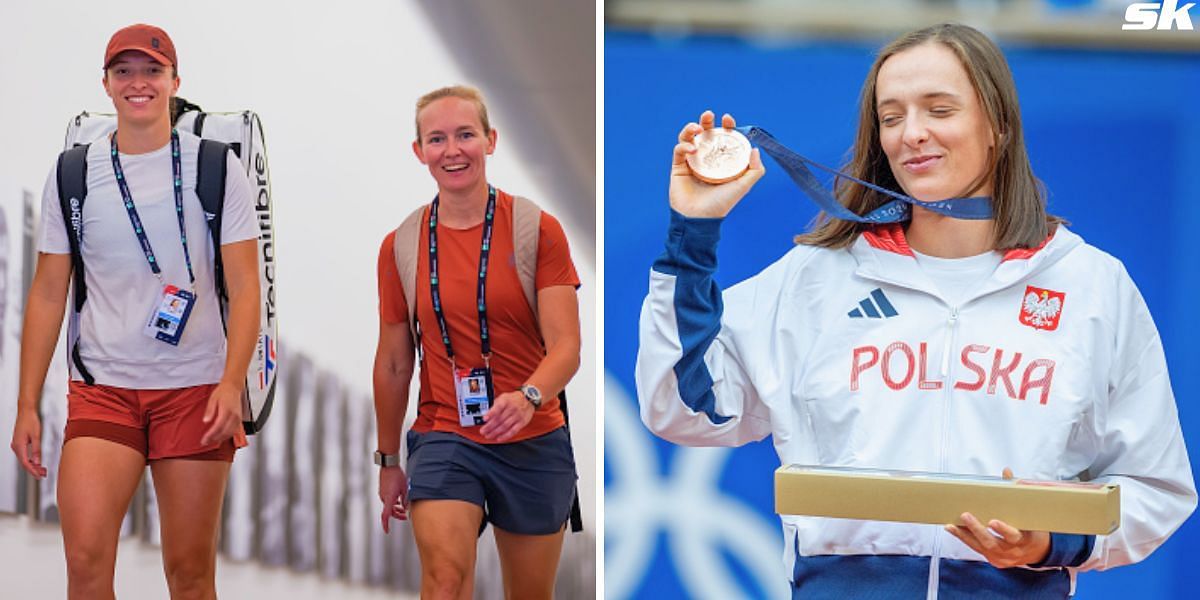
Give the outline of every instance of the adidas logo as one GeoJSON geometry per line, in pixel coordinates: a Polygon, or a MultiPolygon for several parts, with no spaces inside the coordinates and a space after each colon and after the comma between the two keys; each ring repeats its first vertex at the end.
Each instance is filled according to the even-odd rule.
{"type": "Polygon", "coordinates": [[[898,315],[898,312],[887,298],[881,289],[877,288],[871,292],[869,296],[860,301],[858,307],[848,312],[849,318],[870,318],[874,319],[883,318],[890,318],[898,315]]]}
{"type": "Polygon", "coordinates": [[[215,213],[207,212],[209,211],[204,211],[205,216],[207,221],[213,221],[216,217],[215,213]]]}

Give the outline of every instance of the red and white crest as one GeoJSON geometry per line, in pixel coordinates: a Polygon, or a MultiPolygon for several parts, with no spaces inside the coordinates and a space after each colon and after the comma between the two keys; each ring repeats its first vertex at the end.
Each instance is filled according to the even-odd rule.
{"type": "Polygon", "coordinates": [[[1065,293],[1039,288],[1032,286],[1028,286],[1022,299],[1019,320],[1023,324],[1038,329],[1050,331],[1057,329],[1065,300],[1065,293]]]}

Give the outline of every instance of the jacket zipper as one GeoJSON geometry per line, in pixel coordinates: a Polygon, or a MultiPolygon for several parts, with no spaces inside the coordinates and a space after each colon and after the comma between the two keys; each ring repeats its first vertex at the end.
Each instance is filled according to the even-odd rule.
{"type": "Polygon", "coordinates": [[[956,326],[958,315],[958,307],[952,307],[948,321],[940,372],[943,381],[946,381],[949,374],[949,364],[954,331],[956,326]]]}
{"type": "MultiPolygon", "coordinates": [[[[946,472],[947,468],[946,459],[946,450],[948,443],[950,414],[953,386],[950,365],[950,355],[954,342],[958,319],[959,307],[951,307],[950,314],[947,320],[941,370],[941,377],[945,391],[943,400],[942,431],[939,448],[939,472],[946,472]]],[[[933,530],[934,539],[931,552],[927,596],[928,600],[935,600],[938,596],[938,586],[940,578],[940,555],[942,535],[940,530],[933,530]]]]}

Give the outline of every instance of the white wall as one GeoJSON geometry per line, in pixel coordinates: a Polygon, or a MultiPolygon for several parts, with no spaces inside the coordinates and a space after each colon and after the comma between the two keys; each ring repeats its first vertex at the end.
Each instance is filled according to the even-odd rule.
{"type": "MultiPolygon", "coordinates": [[[[0,432],[11,433],[15,418],[16,404],[11,399],[15,398],[17,391],[17,382],[21,301],[22,244],[24,213],[20,190],[0,176],[0,432]]],[[[17,507],[17,488],[18,466],[14,456],[10,452],[0,457],[0,511],[15,511],[17,507]]]]}

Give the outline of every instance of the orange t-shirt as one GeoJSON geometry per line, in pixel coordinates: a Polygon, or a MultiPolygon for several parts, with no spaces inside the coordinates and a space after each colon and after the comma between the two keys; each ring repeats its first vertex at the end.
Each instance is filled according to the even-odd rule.
{"type": "MultiPolygon", "coordinates": [[[[493,383],[495,395],[518,390],[541,362],[546,353],[535,315],[524,295],[515,265],[512,225],[512,197],[499,189],[486,283],[487,318],[491,337],[493,383]]],[[[440,295],[457,366],[461,368],[483,367],[476,299],[477,274],[483,223],[461,231],[438,224],[440,295]]],[[[479,435],[479,427],[461,427],[450,364],[431,303],[427,226],[421,226],[420,254],[417,261],[417,318],[421,328],[425,364],[420,371],[420,394],[414,431],[451,431],[480,443],[495,443],[479,435]]],[[[535,288],[539,290],[551,286],[580,284],[561,224],[545,211],[541,213],[535,288]]],[[[408,310],[395,260],[393,231],[383,240],[378,263],[380,319],[387,324],[407,323],[408,310]]],[[[546,397],[530,422],[509,441],[518,441],[542,435],[565,425],[557,397],[546,397]]]]}

